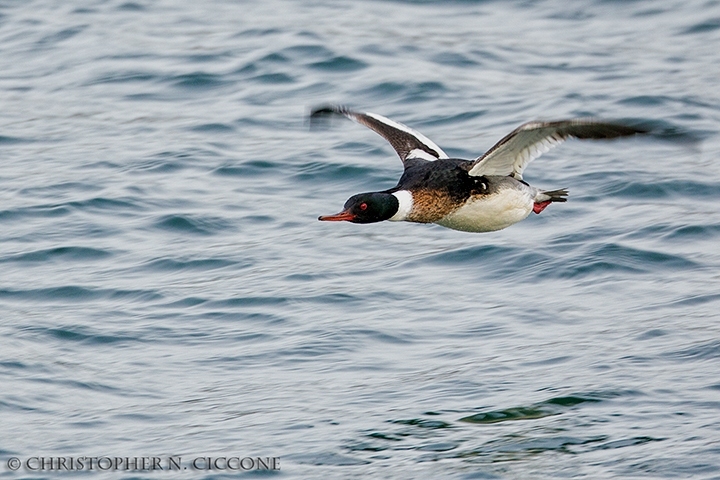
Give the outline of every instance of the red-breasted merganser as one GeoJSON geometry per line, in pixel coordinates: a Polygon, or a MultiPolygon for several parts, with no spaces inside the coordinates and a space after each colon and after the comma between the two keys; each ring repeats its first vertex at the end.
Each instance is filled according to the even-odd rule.
{"type": "Polygon", "coordinates": [[[311,112],[311,122],[322,116],[333,114],[344,116],[371,129],[387,140],[397,153],[404,164],[404,172],[396,186],[386,191],[356,194],[347,200],[341,213],[318,217],[322,221],[347,221],[357,223],[372,223],[386,220],[434,223],[452,229],[471,232],[484,232],[500,230],[524,219],[532,212],[539,214],[552,202],[566,202],[567,189],[541,190],[531,186],[522,179],[522,173],[529,162],[571,137],[582,139],[607,139],[649,132],[632,126],[589,119],[576,119],[546,122],[529,122],[520,126],[503,138],[483,155],[473,160],[451,159],[440,147],[420,133],[404,125],[377,114],[356,112],[341,106],[324,106],[311,112]]]}

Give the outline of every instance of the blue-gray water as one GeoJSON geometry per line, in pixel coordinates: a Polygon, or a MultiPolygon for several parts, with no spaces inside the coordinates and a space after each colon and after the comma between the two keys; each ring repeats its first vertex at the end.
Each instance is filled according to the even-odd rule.
{"type": "MultiPolygon", "coordinates": [[[[57,471],[9,470],[9,458],[101,456],[280,457],[279,478],[701,478],[720,478],[720,9],[718,1],[345,1],[1,1],[0,5],[0,478],[57,478],[57,471]],[[517,125],[528,120],[589,116],[647,122],[692,134],[697,143],[663,141],[651,136],[611,142],[568,142],[529,165],[524,178],[540,188],[570,188],[570,199],[503,231],[473,235],[430,225],[321,223],[316,216],[337,212],[350,194],[394,186],[402,166],[384,140],[360,126],[341,120],[320,131],[307,128],[308,108],[328,101],[377,112],[420,130],[454,156],[474,158],[517,125]]],[[[194,472],[191,477],[227,478],[253,474],[228,470],[194,472]]],[[[171,478],[173,473],[140,470],[124,477],[171,478]]],[[[87,478],[118,477],[95,470],[87,478]]]]}

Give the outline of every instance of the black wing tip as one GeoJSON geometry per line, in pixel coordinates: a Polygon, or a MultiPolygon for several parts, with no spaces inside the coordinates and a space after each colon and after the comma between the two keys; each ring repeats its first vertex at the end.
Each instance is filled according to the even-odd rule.
{"type": "Polygon", "coordinates": [[[604,123],[609,127],[607,134],[604,138],[609,139],[639,135],[646,135],[654,139],[680,144],[696,150],[703,139],[698,134],[665,120],[634,118],[626,118],[604,123]]]}
{"type": "Polygon", "coordinates": [[[316,118],[324,117],[332,115],[344,115],[352,112],[350,109],[342,105],[332,104],[325,104],[318,106],[311,109],[309,117],[316,118]]]}
{"type": "Polygon", "coordinates": [[[653,131],[648,128],[642,126],[629,124],[629,123],[618,122],[614,123],[608,124],[609,130],[607,138],[611,139],[611,138],[632,136],[635,135],[644,135],[649,134],[653,131]]]}
{"type": "Polygon", "coordinates": [[[696,132],[691,131],[665,120],[640,120],[632,125],[655,138],[663,140],[687,145],[694,148],[702,142],[703,138],[696,132]]]}
{"type": "Polygon", "coordinates": [[[309,119],[309,125],[311,129],[325,123],[330,117],[337,115],[346,116],[352,112],[350,109],[344,106],[333,104],[325,104],[312,108],[307,118],[309,119]]]}
{"type": "Polygon", "coordinates": [[[529,122],[518,128],[519,131],[524,125],[538,125],[541,127],[552,127],[556,128],[559,134],[565,137],[574,137],[580,139],[608,140],[623,137],[627,137],[637,135],[652,134],[654,130],[644,123],[622,120],[611,120],[588,117],[580,117],[571,119],[545,122],[541,121],[529,122]]]}
{"type": "MultiPolygon", "coordinates": [[[[654,131],[650,126],[641,122],[620,119],[616,120],[609,120],[594,118],[580,118],[569,121],[581,127],[586,125],[589,129],[589,136],[598,135],[596,138],[605,138],[609,139],[628,136],[649,134],[654,131]]],[[[582,132],[579,132],[578,138],[581,138],[582,132]]]]}
{"type": "Polygon", "coordinates": [[[623,119],[618,119],[615,124],[617,128],[622,130],[627,136],[636,135],[644,135],[653,134],[656,130],[656,128],[648,122],[643,120],[623,119]]]}

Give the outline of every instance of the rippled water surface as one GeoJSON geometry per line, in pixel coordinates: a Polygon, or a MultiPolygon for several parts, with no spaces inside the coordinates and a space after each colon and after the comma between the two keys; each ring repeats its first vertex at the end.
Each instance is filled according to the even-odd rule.
{"type": "MultiPolygon", "coordinates": [[[[57,471],[10,470],[10,458],[101,456],[279,457],[282,478],[720,478],[720,3],[716,1],[344,1],[37,1],[0,1],[0,477],[52,478],[57,471]],[[420,130],[454,156],[473,159],[521,122],[589,115],[652,124],[666,135],[609,142],[569,142],[529,165],[524,178],[540,188],[570,188],[570,200],[498,233],[470,234],[430,225],[388,222],[370,225],[317,222],[317,215],[337,212],[350,194],[393,187],[402,166],[384,140],[360,126],[339,120],[320,130],[307,128],[308,109],[328,101],[377,112],[420,130]]],[[[203,470],[192,475],[210,478],[252,475],[243,471],[203,470]]],[[[133,478],[170,478],[171,472],[137,471],[133,478]]],[[[117,472],[94,470],[90,477],[117,477],[117,472]]]]}

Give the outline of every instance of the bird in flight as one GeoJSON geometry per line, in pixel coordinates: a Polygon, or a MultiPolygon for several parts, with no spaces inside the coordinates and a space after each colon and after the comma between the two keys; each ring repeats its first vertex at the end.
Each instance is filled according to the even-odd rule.
{"type": "Polygon", "coordinates": [[[397,153],[404,165],[404,171],[397,185],[389,190],[356,194],[348,199],[342,211],[336,214],[320,216],[320,221],[347,221],[355,223],[373,223],[387,220],[437,224],[452,229],[470,232],[486,232],[500,230],[527,218],[531,212],[538,214],[553,202],[566,202],[567,189],[543,190],[530,185],[522,179],[523,170],[531,161],[569,138],[586,139],[609,139],[645,133],[649,131],[633,126],[590,119],[575,119],[545,122],[536,121],[523,124],[504,137],[484,154],[472,160],[450,158],[440,147],[422,134],[405,125],[375,113],[354,111],[345,107],[330,105],[313,110],[310,116],[311,124],[328,115],[341,115],[369,128],[387,140],[397,153]]]}

